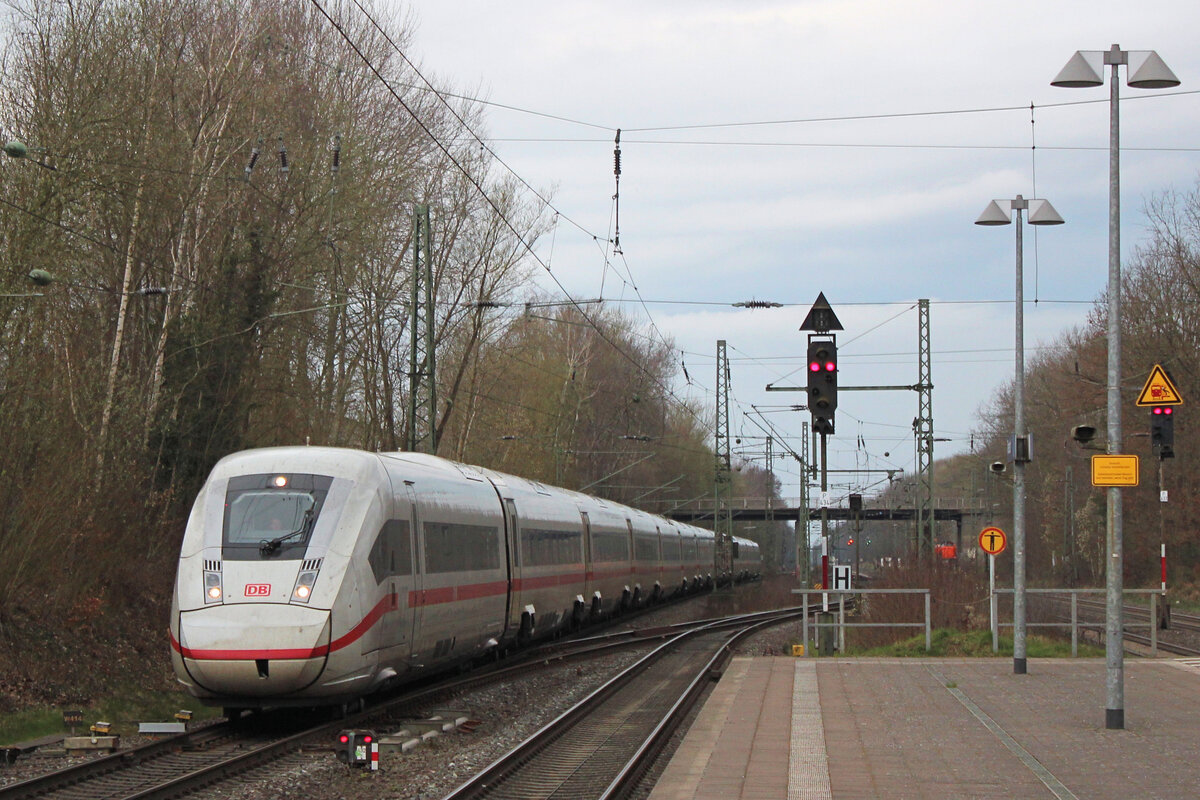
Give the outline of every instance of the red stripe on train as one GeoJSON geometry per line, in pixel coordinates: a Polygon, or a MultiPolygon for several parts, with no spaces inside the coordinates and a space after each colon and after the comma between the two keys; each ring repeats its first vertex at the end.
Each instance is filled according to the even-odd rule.
{"type": "Polygon", "coordinates": [[[305,659],[321,658],[352,644],[362,637],[384,614],[398,607],[398,598],[394,593],[382,597],[366,616],[349,631],[329,644],[308,648],[244,649],[201,649],[185,648],[171,635],[171,647],[183,657],[195,660],[212,660],[305,659]]]}

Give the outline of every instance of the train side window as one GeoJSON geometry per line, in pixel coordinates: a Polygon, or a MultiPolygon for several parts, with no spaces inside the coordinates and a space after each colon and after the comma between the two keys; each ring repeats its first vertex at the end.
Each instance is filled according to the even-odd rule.
{"type": "Polygon", "coordinates": [[[594,560],[599,562],[616,561],[624,561],[629,559],[630,551],[628,538],[624,533],[618,530],[604,530],[597,528],[592,531],[592,553],[594,560]]]}
{"type": "Polygon", "coordinates": [[[640,561],[658,561],[658,539],[643,535],[637,537],[635,541],[636,549],[636,559],[640,561]]]}
{"type": "Polygon", "coordinates": [[[495,570],[501,567],[499,530],[496,526],[476,525],[459,523],[425,522],[423,526],[425,565],[428,574],[474,570],[495,570]]]}
{"type": "Polygon", "coordinates": [[[404,576],[412,574],[411,555],[410,528],[408,520],[388,520],[381,528],[371,549],[368,560],[377,584],[391,576],[404,576]]]}

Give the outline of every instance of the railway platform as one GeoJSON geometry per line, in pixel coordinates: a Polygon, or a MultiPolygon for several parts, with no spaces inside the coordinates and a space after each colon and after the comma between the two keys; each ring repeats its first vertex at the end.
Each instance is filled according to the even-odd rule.
{"type": "Polygon", "coordinates": [[[739,657],[732,661],[656,784],[650,800],[820,799],[883,798],[931,800],[979,798],[1048,798],[1090,800],[1141,798],[1193,798],[1200,792],[1200,659],[1125,659],[1125,730],[1105,730],[1105,659],[1030,659],[1028,675],[1013,675],[1011,659],[910,659],[739,657]]]}

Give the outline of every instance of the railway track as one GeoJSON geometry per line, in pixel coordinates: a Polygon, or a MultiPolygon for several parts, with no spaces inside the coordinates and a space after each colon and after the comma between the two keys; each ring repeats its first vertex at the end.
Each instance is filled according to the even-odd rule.
{"type": "MultiPolygon", "coordinates": [[[[1158,650],[1182,656],[1200,656],[1200,650],[1180,644],[1164,640],[1160,637],[1154,645],[1158,650]]],[[[1135,643],[1148,649],[1152,646],[1151,637],[1126,631],[1122,634],[1124,641],[1135,643]]]]}
{"type": "MultiPolygon", "coordinates": [[[[1200,632],[1200,616],[1171,612],[1169,629],[1160,629],[1154,639],[1145,634],[1137,632],[1137,628],[1146,628],[1150,622],[1150,608],[1139,605],[1124,605],[1122,611],[1124,619],[1123,638],[1126,642],[1147,648],[1156,647],[1160,650],[1177,655],[1186,656],[1200,655],[1200,649],[1170,639],[1170,631],[1200,632]]],[[[1077,610],[1080,614],[1080,629],[1095,630],[1102,643],[1104,635],[1104,617],[1106,609],[1106,601],[1084,598],[1076,598],[1077,610]]],[[[1069,602],[1069,595],[1048,594],[1042,596],[1047,600],[1058,603],[1069,602]]]]}
{"type": "Polygon", "coordinates": [[[752,614],[743,616],[649,628],[548,643],[503,662],[417,688],[409,688],[358,713],[316,724],[300,722],[295,714],[255,715],[236,722],[226,722],[92,759],[29,780],[0,787],[0,799],[53,798],[88,800],[119,798],[126,800],[177,797],[222,783],[269,765],[305,748],[328,748],[342,728],[373,728],[384,730],[414,716],[419,707],[442,703],[463,691],[509,680],[555,664],[599,657],[624,649],[653,647],[657,640],[672,638],[698,628],[718,632],[774,618],[769,614],[752,614]]]}
{"type": "Polygon", "coordinates": [[[794,608],[785,613],[762,614],[729,623],[711,623],[677,634],[448,795],[445,800],[488,798],[523,800],[527,798],[618,798],[632,789],[713,676],[718,675],[735,640],[770,624],[799,617],[804,611],[794,608]]]}
{"type": "Polygon", "coordinates": [[[15,800],[26,798],[60,798],[64,800],[110,798],[144,799],[170,797],[196,790],[259,766],[294,750],[299,746],[299,738],[314,735],[311,730],[289,736],[265,729],[247,728],[244,724],[227,722],[189,733],[173,736],[106,756],[96,758],[35,778],[0,788],[0,798],[15,800]]]}

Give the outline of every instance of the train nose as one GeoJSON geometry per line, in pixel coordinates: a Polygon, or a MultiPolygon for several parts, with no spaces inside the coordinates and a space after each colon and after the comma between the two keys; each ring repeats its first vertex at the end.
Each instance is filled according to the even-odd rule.
{"type": "Polygon", "coordinates": [[[330,646],[330,611],[292,605],[256,604],[231,604],[180,613],[178,651],[188,675],[202,688],[218,696],[241,697],[281,696],[304,689],[319,678],[325,666],[330,646]]]}

